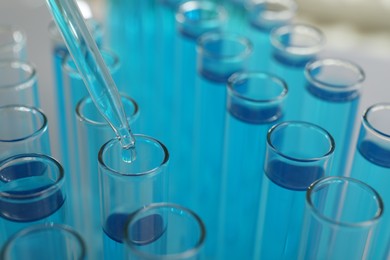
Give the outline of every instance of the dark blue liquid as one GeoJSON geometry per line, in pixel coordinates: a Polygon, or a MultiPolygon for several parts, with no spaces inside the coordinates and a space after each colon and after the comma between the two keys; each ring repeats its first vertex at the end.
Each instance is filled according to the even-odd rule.
{"type": "Polygon", "coordinates": [[[8,167],[1,171],[0,174],[3,180],[5,179],[9,181],[3,185],[2,189],[3,197],[0,201],[0,216],[6,219],[16,222],[30,222],[42,219],[51,215],[64,205],[65,197],[60,189],[47,191],[47,189],[54,184],[47,176],[44,176],[44,170],[47,168],[40,163],[36,162],[34,163],[29,163],[8,167]],[[43,193],[39,197],[37,193],[43,193]]]}
{"type": "MultiPolygon", "coordinates": [[[[140,219],[133,224],[128,231],[129,232],[128,236],[133,243],[140,245],[146,245],[151,243],[158,239],[164,233],[165,229],[162,216],[157,214],[152,214],[140,219]]],[[[130,214],[120,213],[114,213],[108,217],[105,224],[104,231],[111,239],[119,243],[123,243],[125,224],[129,218],[130,214]]]]}
{"type": "Polygon", "coordinates": [[[325,175],[325,172],[323,168],[318,166],[298,166],[275,160],[269,162],[266,166],[266,174],[268,178],[276,184],[286,189],[302,191],[307,189],[310,185],[312,183],[325,175]]]}
{"type": "Polygon", "coordinates": [[[376,144],[372,142],[366,141],[362,141],[364,142],[361,142],[358,148],[361,155],[368,160],[375,164],[383,167],[390,168],[390,150],[384,149],[386,148],[381,147],[376,144]]]}

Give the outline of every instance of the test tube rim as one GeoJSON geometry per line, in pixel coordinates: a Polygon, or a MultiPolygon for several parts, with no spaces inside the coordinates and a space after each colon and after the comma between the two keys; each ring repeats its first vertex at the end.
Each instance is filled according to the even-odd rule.
{"type": "Polygon", "coordinates": [[[252,52],[253,48],[253,44],[248,38],[243,35],[233,32],[216,32],[210,31],[212,32],[207,32],[203,34],[197,39],[196,44],[196,49],[199,55],[198,56],[206,57],[214,60],[227,61],[231,61],[244,59],[249,56],[252,52]],[[213,53],[204,49],[204,43],[211,39],[216,39],[220,40],[225,39],[234,40],[238,42],[244,46],[244,50],[238,54],[230,55],[216,55],[213,53]]]}
{"type": "Polygon", "coordinates": [[[14,50],[15,46],[14,45],[15,43],[17,47],[16,51],[20,51],[25,47],[27,40],[27,34],[25,30],[21,27],[17,25],[1,25],[0,28],[0,33],[3,31],[12,32],[12,34],[16,33],[21,37],[18,37],[18,40],[15,39],[13,34],[13,40],[15,40],[14,42],[5,44],[0,44],[0,53],[4,51],[13,50],[14,52],[15,48],[14,50]]]}
{"type": "Polygon", "coordinates": [[[158,203],[152,203],[143,207],[139,209],[129,216],[124,227],[124,240],[125,244],[133,250],[133,252],[140,256],[150,260],[177,260],[190,258],[200,251],[205,241],[206,237],[206,228],[204,223],[197,213],[188,208],[187,208],[175,203],[160,202],[158,203]],[[151,209],[158,209],[160,208],[173,208],[180,211],[184,212],[188,215],[193,217],[198,224],[200,229],[200,236],[198,241],[195,247],[191,249],[181,253],[177,253],[164,256],[154,255],[146,253],[137,249],[129,240],[127,235],[127,227],[129,226],[133,219],[137,217],[137,215],[144,213],[151,209]]]}
{"type": "MultiPolygon", "coordinates": [[[[92,98],[88,95],[84,97],[76,104],[76,110],[75,108],[77,120],[86,124],[96,127],[110,127],[110,126],[106,120],[102,121],[98,121],[92,120],[87,117],[81,112],[83,107],[85,106],[87,102],[91,101],[94,106],[94,104],[92,98]]],[[[136,101],[129,96],[128,96],[124,93],[120,93],[121,98],[124,99],[128,100],[134,107],[134,113],[127,118],[130,118],[129,124],[134,121],[138,117],[140,112],[139,107],[136,101]]]]}
{"type": "Polygon", "coordinates": [[[365,80],[365,73],[363,69],[357,64],[351,61],[345,59],[337,58],[321,58],[308,62],[305,67],[304,72],[306,79],[313,85],[321,89],[324,89],[331,92],[341,93],[361,89],[362,84],[365,80]],[[349,84],[336,84],[328,83],[325,81],[319,80],[311,75],[310,71],[319,68],[323,65],[327,66],[332,65],[343,66],[349,69],[355,73],[358,77],[355,83],[349,84]]]}
{"type": "Polygon", "coordinates": [[[78,232],[68,225],[57,223],[47,222],[49,223],[45,223],[37,224],[30,226],[24,228],[12,235],[5,243],[2,247],[0,254],[0,259],[5,259],[6,254],[10,246],[17,241],[16,239],[20,238],[26,235],[30,235],[32,233],[41,232],[42,230],[46,231],[50,230],[63,231],[75,238],[80,244],[81,253],[79,258],[77,260],[85,259],[86,255],[86,250],[87,246],[82,236],[78,232]]]}
{"type": "Polygon", "coordinates": [[[48,187],[44,189],[37,192],[33,192],[26,195],[24,194],[19,194],[9,193],[5,191],[0,191],[0,199],[11,200],[15,199],[19,201],[22,200],[36,199],[42,196],[46,196],[47,194],[51,194],[59,190],[63,185],[65,180],[65,176],[63,167],[57,160],[50,156],[44,154],[32,153],[27,153],[25,154],[20,154],[12,156],[0,162],[0,170],[9,163],[12,163],[19,160],[30,160],[37,159],[43,160],[49,163],[54,166],[58,169],[58,176],[54,182],[48,187]]]}
{"type": "MultiPolygon", "coordinates": [[[[161,148],[163,152],[164,156],[163,160],[161,162],[158,166],[146,171],[142,172],[124,173],[108,166],[104,161],[103,157],[103,153],[108,146],[113,145],[114,142],[120,142],[119,138],[114,138],[108,141],[104,144],[102,146],[99,151],[98,156],[98,162],[99,166],[107,172],[113,175],[125,177],[141,177],[147,175],[153,175],[157,173],[159,169],[160,169],[165,166],[166,166],[169,160],[169,152],[167,148],[163,143],[156,139],[147,135],[141,134],[134,134],[134,138],[144,138],[158,144],[161,148]]],[[[129,148],[132,149],[134,148],[129,148]]]]}
{"type": "Polygon", "coordinates": [[[247,101],[259,103],[266,103],[278,101],[283,99],[287,96],[288,92],[288,87],[286,81],[280,77],[271,73],[263,71],[244,71],[240,72],[235,72],[228,78],[227,85],[229,91],[234,94],[234,96],[247,101]],[[282,90],[280,94],[274,98],[270,99],[261,99],[251,98],[241,94],[235,90],[234,85],[236,80],[240,79],[240,77],[244,77],[248,78],[250,76],[260,76],[264,78],[268,78],[275,82],[282,87],[282,90]]]}
{"type": "Polygon", "coordinates": [[[331,156],[334,152],[335,148],[335,142],[333,137],[327,130],[316,124],[308,122],[295,120],[296,121],[285,121],[278,123],[274,125],[268,130],[267,135],[267,145],[277,154],[284,158],[292,161],[301,162],[314,162],[319,161],[331,156]],[[281,127],[283,127],[286,125],[294,125],[292,124],[299,125],[313,129],[319,132],[322,132],[324,136],[325,136],[329,143],[329,147],[328,151],[321,156],[314,157],[310,158],[298,158],[290,156],[282,152],[276,147],[274,145],[271,139],[271,137],[274,131],[281,127]]]}
{"type": "Polygon", "coordinates": [[[384,102],[380,102],[382,103],[377,103],[370,106],[364,111],[362,118],[362,122],[363,126],[366,126],[366,130],[367,129],[378,137],[382,139],[384,139],[388,142],[390,142],[390,133],[384,133],[384,132],[377,129],[370,121],[369,117],[371,112],[372,112],[385,108],[390,111],[390,103],[384,102]]]}
{"type": "Polygon", "coordinates": [[[18,69],[22,70],[27,73],[27,76],[19,82],[4,85],[0,84],[0,91],[3,89],[11,89],[20,90],[24,89],[29,88],[35,84],[33,83],[37,81],[37,71],[35,66],[31,63],[26,61],[18,60],[10,59],[12,60],[1,60],[0,63],[0,68],[7,67],[13,69],[18,69]]]}
{"type": "Polygon", "coordinates": [[[298,56],[312,56],[320,52],[323,48],[326,42],[324,33],[318,28],[314,26],[308,24],[302,23],[294,23],[292,24],[282,25],[271,30],[270,35],[270,40],[273,47],[282,53],[286,53],[298,56]],[[290,33],[295,30],[301,28],[309,30],[318,37],[317,44],[307,47],[291,47],[283,45],[280,41],[277,40],[279,36],[283,34],[290,33]]]}
{"type": "Polygon", "coordinates": [[[0,137],[0,143],[11,143],[24,141],[31,138],[34,138],[40,135],[45,132],[48,128],[48,120],[45,114],[39,108],[20,105],[6,105],[0,107],[0,111],[2,109],[11,109],[21,111],[32,111],[34,115],[38,115],[40,117],[40,121],[42,122],[41,126],[37,128],[34,132],[23,137],[21,137],[14,139],[1,139],[0,137]]]}
{"type": "Polygon", "coordinates": [[[306,192],[306,203],[313,214],[316,218],[329,224],[335,226],[351,228],[355,228],[371,226],[374,222],[378,222],[383,214],[383,210],[384,206],[382,198],[376,190],[366,183],[354,178],[343,176],[326,176],[328,177],[323,177],[313,182],[308,188],[306,192]],[[317,190],[321,188],[321,185],[328,185],[325,183],[330,181],[331,183],[338,182],[352,182],[360,186],[374,195],[373,197],[376,199],[378,207],[376,213],[371,219],[363,221],[355,222],[351,223],[347,222],[336,221],[331,218],[326,216],[316,209],[311,199],[311,195],[317,190]]]}

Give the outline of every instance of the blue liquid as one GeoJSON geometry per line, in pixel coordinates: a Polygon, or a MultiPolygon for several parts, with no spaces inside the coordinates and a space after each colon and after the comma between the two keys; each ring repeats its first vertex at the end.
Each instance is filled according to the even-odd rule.
{"type": "Polygon", "coordinates": [[[304,191],[316,180],[326,175],[323,168],[318,166],[301,166],[288,164],[277,160],[272,160],[274,161],[270,161],[266,167],[266,174],[269,179],[276,184],[282,187],[287,189],[300,191],[304,191]]]}
{"type": "MultiPolygon", "coordinates": [[[[110,259],[119,259],[115,257],[119,257],[122,256],[124,248],[123,243],[125,226],[131,214],[123,213],[112,213],[107,219],[105,225],[103,229],[105,235],[103,240],[104,246],[104,255],[110,259]]],[[[128,236],[131,241],[136,244],[141,246],[150,244],[159,239],[165,231],[163,219],[161,215],[157,214],[153,214],[137,220],[130,228],[128,236]]]]}
{"type": "Polygon", "coordinates": [[[4,199],[0,201],[0,216],[11,221],[18,222],[30,222],[39,220],[51,215],[64,205],[65,198],[61,191],[49,192],[47,197],[36,199],[28,199],[31,201],[25,202],[28,198],[29,195],[36,197],[38,192],[43,192],[50,187],[54,182],[42,174],[46,168],[40,163],[27,163],[19,165],[5,168],[0,174],[2,176],[7,176],[8,182],[1,186],[1,192],[10,196],[14,197],[14,199],[8,201],[4,199]],[[27,171],[21,174],[21,170],[27,170],[27,171]],[[10,176],[14,179],[9,178],[10,176]]]}

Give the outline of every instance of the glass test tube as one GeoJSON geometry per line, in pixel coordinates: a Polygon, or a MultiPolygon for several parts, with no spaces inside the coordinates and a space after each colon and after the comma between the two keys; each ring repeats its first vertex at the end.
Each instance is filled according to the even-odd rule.
{"type": "Polygon", "coordinates": [[[168,173],[167,169],[169,156],[168,151],[164,145],[156,139],[143,135],[139,135],[135,134],[136,144],[136,159],[130,163],[126,162],[122,160],[122,150],[120,142],[116,139],[112,139],[101,147],[98,157],[100,193],[101,225],[104,232],[103,236],[104,254],[105,259],[122,259],[124,256],[123,236],[124,224],[130,214],[150,203],[167,201],[167,189],[168,173]]]}
{"type": "Polygon", "coordinates": [[[0,107],[0,120],[1,124],[0,131],[0,161],[1,161],[13,155],[25,153],[40,153],[50,155],[51,153],[47,119],[44,113],[39,109],[32,107],[12,105],[9,105],[0,107]]]}
{"type": "Polygon", "coordinates": [[[226,94],[226,90],[225,85],[228,79],[233,73],[245,70],[252,48],[252,44],[247,38],[235,33],[220,33],[210,32],[204,34],[198,38],[197,45],[197,65],[198,75],[196,79],[196,88],[194,104],[194,130],[191,144],[192,152],[191,156],[192,160],[189,172],[188,179],[191,184],[188,195],[186,195],[188,206],[198,213],[203,220],[210,235],[206,245],[206,251],[207,257],[213,258],[215,256],[209,255],[215,253],[216,243],[216,231],[218,220],[218,208],[220,192],[221,168],[225,112],[226,94]]]}
{"type": "Polygon", "coordinates": [[[314,59],[323,48],[325,43],[325,37],[321,30],[310,25],[295,23],[286,25],[273,29],[270,34],[270,39],[272,47],[272,57],[270,64],[269,71],[285,79],[289,87],[289,96],[286,100],[286,109],[285,120],[302,120],[302,106],[301,106],[305,83],[304,68],[307,62],[314,59]]]}
{"type": "Polygon", "coordinates": [[[299,252],[299,259],[376,259],[371,257],[371,253],[378,249],[372,241],[376,234],[376,227],[383,213],[383,204],[381,198],[378,193],[367,184],[352,178],[342,177],[325,177],[313,183],[308,189],[306,197],[305,215],[299,252]]]}
{"type": "Polygon", "coordinates": [[[64,260],[82,260],[86,259],[86,247],[83,238],[71,227],[59,224],[51,224],[47,223],[45,224],[37,224],[26,228],[18,232],[8,240],[1,250],[0,258],[4,260],[36,259],[45,260],[53,259],[64,260]]]}
{"type": "Polygon", "coordinates": [[[10,236],[21,229],[36,223],[63,223],[68,220],[66,217],[66,212],[64,204],[66,197],[64,190],[64,174],[62,166],[54,159],[46,155],[32,153],[16,155],[4,160],[0,164],[0,176],[1,180],[0,195],[0,227],[2,231],[0,235],[1,242],[5,242],[10,236]]]}
{"type": "MultiPolygon", "coordinates": [[[[79,141],[79,149],[78,149],[80,165],[77,171],[79,173],[78,180],[78,188],[76,196],[79,200],[77,213],[79,213],[81,224],[77,229],[87,241],[89,255],[92,259],[96,259],[102,255],[102,246],[100,205],[99,194],[98,166],[96,162],[99,150],[103,144],[116,136],[112,129],[98,111],[90,96],[86,96],[76,105],[77,127],[77,138],[79,141]]],[[[122,95],[122,102],[125,112],[128,117],[128,121],[131,125],[132,130],[137,132],[138,126],[136,122],[139,115],[139,111],[137,103],[129,97],[122,95]]]]}
{"type": "Polygon", "coordinates": [[[171,127],[168,132],[167,145],[170,149],[171,153],[170,176],[171,176],[170,191],[170,199],[175,202],[181,204],[185,203],[183,194],[187,194],[188,188],[191,184],[188,178],[184,173],[191,162],[191,145],[193,133],[194,98],[195,94],[196,70],[196,39],[205,32],[216,31],[220,31],[226,22],[227,16],[225,9],[221,6],[211,1],[188,1],[178,6],[176,14],[177,32],[175,58],[173,71],[174,83],[172,90],[171,99],[167,104],[171,104],[170,109],[166,116],[166,120],[171,127]]]}
{"type": "MultiPolygon", "coordinates": [[[[54,69],[55,102],[53,102],[57,104],[56,111],[57,115],[58,135],[60,137],[66,137],[67,131],[66,133],[67,125],[64,106],[65,98],[65,93],[62,68],[64,60],[69,54],[68,50],[58,29],[54,21],[52,21],[49,25],[48,29],[51,43],[52,63],[53,71],[54,69]]],[[[102,28],[100,24],[95,20],[91,18],[86,21],[91,33],[93,34],[97,44],[101,46],[102,38],[102,28]]],[[[59,147],[58,149],[59,159],[67,169],[69,160],[68,155],[66,151],[68,151],[68,145],[67,138],[59,138],[59,147]]]]}
{"type": "Polygon", "coordinates": [[[29,63],[24,61],[10,60],[2,60],[0,63],[0,104],[2,105],[15,104],[31,106],[40,107],[38,88],[37,77],[35,66],[29,63]]]}
{"type": "Polygon", "coordinates": [[[286,121],[275,125],[270,129],[267,135],[266,152],[265,156],[264,169],[265,176],[262,182],[257,226],[256,227],[257,234],[255,242],[256,246],[254,259],[297,259],[298,249],[303,217],[306,189],[316,180],[329,174],[332,159],[335,147],[333,138],[325,129],[313,124],[301,121],[286,121]]]}
{"type": "Polygon", "coordinates": [[[365,74],[362,68],[352,62],[343,59],[323,58],[308,62],[304,72],[306,79],[306,90],[303,96],[301,105],[302,109],[302,120],[311,122],[327,129],[334,139],[337,147],[333,156],[332,175],[347,175],[351,159],[352,138],[354,135],[362,85],[365,79],[365,74]]]}
{"type": "MultiPolygon", "coordinates": [[[[390,193],[387,185],[390,181],[390,124],[390,103],[378,103],[367,108],[362,117],[359,135],[356,149],[350,173],[351,177],[361,180],[374,188],[381,195],[385,208],[390,204],[390,193]]],[[[386,259],[390,257],[390,212],[385,210],[382,219],[379,224],[379,233],[375,242],[376,248],[372,259],[386,259]]]]}
{"type": "Polygon", "coordinates": [[[23,60],[23,61],[27,60],[27,52],[26,48],[27,38],[26,33],[23,29],[16,26],[4,25],[0,25],[0,59],[5,60],[23,60]]]}
{"type": "Polygon", "coordinates": [[[188,209],[176,204],[164,203],[154,203],[140,209],[131,215],[125,226],[125,238],[127,259],[148,260],[166,259],[185,260],[198,260],[202,259],[202,251],[206,236],[206,232],[204,224],[197,214],[188,209]]]}
{"type": "Polygon", "coordinates": [[[270,65],[269,62],[272,58],[272,53],[270,39],[270,31],[275,28],[288,24],[292,21],[295,16],[297,8],[295,1],[289,0],[250,0],[244,5],[247,10],[247,23],[249,23],[247,36],[248,35],[253,44],[253,52],[250,63],[251,69],[258,70],[269,70],[270,65]]]}
{"type": "Polygon", "coordinates": [[[288,92],[287,85],[282,79],[267,73],[255,71],[236,73],[228,79],[227,100],[227,106],[225,124],[223,164],[222,172],[220,223],[218,243],[218,259],[253,259],[258,209],[263,168],[262,159],[264,158],[266,134],[271,125],[280,119],[283,115],[283,104],[288,92]]]}

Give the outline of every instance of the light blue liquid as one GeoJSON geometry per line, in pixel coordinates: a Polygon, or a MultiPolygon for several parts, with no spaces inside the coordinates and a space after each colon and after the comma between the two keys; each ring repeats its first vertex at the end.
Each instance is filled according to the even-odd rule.
{"type": "Polygon", "coordinates": [[[257,230],[258,234],[255,243],[258,243],[255,253],[255,259],[297,259],[300,238],[304,212],[306,189],[313,181],[324,176],[325,172],[321,167],[309,167],[295,166],[275,160],[269,162],[266,167],[265,176],[261,189],[261,198],[257,230]]]}
{"type": "Polygon", "coordinates": [[[385,259],[386,252],[389,248],[390,234],[390,213],[385,207],[390,204],[390,193],[388,185],[390,182],[390,156],[389,158],[390,151],[379,147],[370,142],[364,141],[359,143],[354,158],[350,176],[358,179],[366,183],[372,187],[378,192],[382,199],[384,204],[384,212],[381,220],[378,224],[378,233],[376,239],[374,239],[374,245],[375,249],[373,251],[374,255],[370,259],[385,259]]]}

